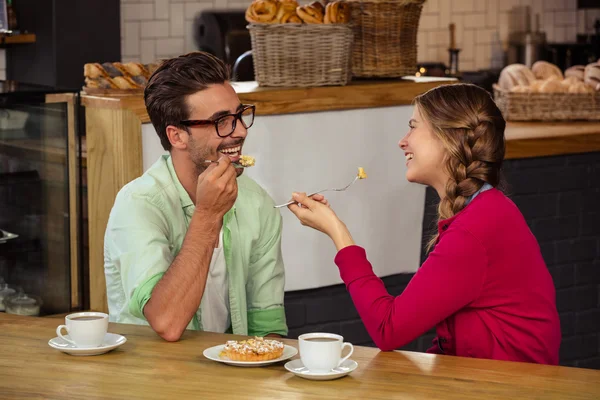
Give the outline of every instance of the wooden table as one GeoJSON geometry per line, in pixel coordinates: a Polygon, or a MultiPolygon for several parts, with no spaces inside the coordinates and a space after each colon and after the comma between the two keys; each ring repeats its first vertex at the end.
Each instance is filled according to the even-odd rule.
{"type": "MultiPolygon", "coordinates": [[[[89,357],[74,357],[50,348],[48,343],[61,319],[24,317],[1,314],[0,319],[0,398],[89,399],[157,399],[211,398],[226,399],[248,398],[257,399],[331,399],[335,398],[376,399],[404,398],[413,399],[600,399],[600,371],[509,362],[482,360],[408,352],[381,352],[377,349],[357,346],[352,357],[360,365],[352,374],[338,380],[321,382],[305,380],[286,371],[282,363],[260,368],[240,368],[214,362],[203,357],[202,351],[211,346],[221,344],[235,336],[200,332],[186,332],[179,342],[169,343],[162,340],[148,327],[118,324],[111,324],[108,331],[125,335],[128,340],[126,344],[107,354],[89,357]]],[[[297,346],[296,340],[283,340],[290,345],[297,346]]]]}

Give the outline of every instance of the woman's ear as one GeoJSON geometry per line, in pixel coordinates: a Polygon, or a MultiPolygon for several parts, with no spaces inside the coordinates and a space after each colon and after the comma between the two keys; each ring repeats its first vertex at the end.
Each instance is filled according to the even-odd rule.
{"type": "Polygon", "coordinates": [[[187,149],[187,146],[189,138],[189,133],[184,129],[178,128],[172,125],[168,125],[166,129],[166,133],[167,137],[173,148],[180,149],[178,150],[183,150],[187,149]]]}

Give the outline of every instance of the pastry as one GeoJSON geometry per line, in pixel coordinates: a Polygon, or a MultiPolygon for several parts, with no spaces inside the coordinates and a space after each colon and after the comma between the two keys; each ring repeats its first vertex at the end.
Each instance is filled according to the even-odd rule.
{"type": "Polygon", "coordinates": [[[350,7],[348,3],[341,1],[334,1],[326,5],[325,17],[324,18],[324,23],[328,24],[333,23],[348,23],[350,19],[350,7]]]}
{"type": "Polygon", "coordinates": [[[280,23],[301,23],[303,22],[298,16],[295,11],[291,12],[290,12],[283,15],[280,21],[280,23]]]}
{"type": "Polygon", "coordinates": [[[255,165],[255,158],[251,156],[246,155],[242,155],[239,160],[239,164],[245,167],[250,167],[255,165]]]}
{"type": "Polygon", "coordinates": [[[366,179],[367,177],[366,171],[365,173],[363,166],[358,168],[358,173],[357,175],[359,179],[366,179]]]}
{"type": "Polygon", "coordinates": [[[287,23],[283,21],[284,16],[286,16],[286,21],[290,19],[292,15],[296,15],[296,8],[299,6],[296,0],[279,0],[279,6],[276,18],[279,23],[287,23]]]}
{"type": "Polygon", "coordinates": [[[130,62],[128,63],[122,64],[125,69],[132,77],[141,76],[145,77],[147,80],[150,76],[150,73],[146,67],[143,64],[139,63],[130,62]]]}
{"type": "Polygon", "coordinates": [[[555,65],[545,61],[537,61],[532,65],[531,70],[536,78],[544,80],[549,79],[554,79],[561,80],[563,79],[563,75],[560,69],[555,65]]]}
{"type": "Polygon", "coordinates": [[[577,65],[569,68],[565,70],[565,78],[574,77],[581,81],[585,80],[584,79],[584,74],[585,66],[581,65],[577,65]]]}
{"type": "Polygon", "coordinates": [[[108,75],[102,66],[98,63],[86,63],[84,66],[84,76],[87,77],[91,78],[108,77],[108,75]]]}
{"type": "Polygon", "coordinates": [[[584,74],[584,81],[586,85],[597,91],[600,91],[600,64],[594,63],[593,64],[589,64],[585,67],[584,74]]]}
{"type": "Polygon", "coordinates": [[[537,79],[535,77],[529,68],[522,64],[512,64],[505,67],[501,72],[499,79],[499,85],[501,89],[509,91],[515,86],[519,85],[524,86],[528,86],[537,79]]]}
{"type": "Polygon", "coordinates": [[[309,4],[309,5],[316,8],[317,9],[324,15],[325,13],[325,6],[319,1],[314,1],[309,4]]]}
{"type": "Polygon", "coordinates": [[[279,2],[274,0],[256,0],[247,8],[245,16],[247,21],[251,23],[272,23],[277,22],[276,18],[279,6],[279,2]]]}
{"type": "Polygon", "coordinates": [[[278,341],[265,339],[261,337],[255,337],[254,339],[250,339],[239,341],[227,341],[219,357],[226,357],[233,361],[264,361],[276,359],[282,356],[284,349],[284,344],[278,341]]]}
{"type": "Polygon", "coordinates": [[[301,6],[296,9],[296,11],[300,19],[306,23],[315,24],[319,24],[323,23],[324,19],[324,13],[320,10],[324,7],[319,7],[311,5],[307,5],[305,6],[301,6]]]}

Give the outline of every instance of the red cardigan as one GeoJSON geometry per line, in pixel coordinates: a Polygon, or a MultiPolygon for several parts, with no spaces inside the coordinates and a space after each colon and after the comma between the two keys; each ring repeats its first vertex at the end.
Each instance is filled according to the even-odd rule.
{"type": "Polygon", "coordinates": [[[342,249],[335,257],[341,276],[372,339],[380,349],[386,351],[401,348],[436,325],[437,335],[429,352],[460,356],[550,364],[558,364],[561,329],[555,301],[555,289],[536,240],[515,204],[497,189],[491,189],[479,194],[468,206],[455,216],[439,223],[439,241],[427,259],[414,276],[402,294],[396,297],[390,296],[381,280],[374,274],[363,247],[352,246],[342,249]]]}

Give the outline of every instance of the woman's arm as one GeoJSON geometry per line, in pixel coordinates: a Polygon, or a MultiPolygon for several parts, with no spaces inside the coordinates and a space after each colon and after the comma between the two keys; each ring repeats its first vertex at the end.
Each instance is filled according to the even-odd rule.
{"type": "Polygon", "coordinates": [[[477,298],[481,291],[485,277],[488,263],[487,256],[483,247],[475,237],[465,230],[451,226],[445,233],[433,252],[415,275],[401,295],[395,297],[390,295],[382,282],[373,272],[372,267],[367,259],[365,250],[357,246],[346,247],[337,254],[335,261],[338,266],[342,277],[367,330],[377,346],[384,351],[395,350],[409,343],[477,298]]]}

